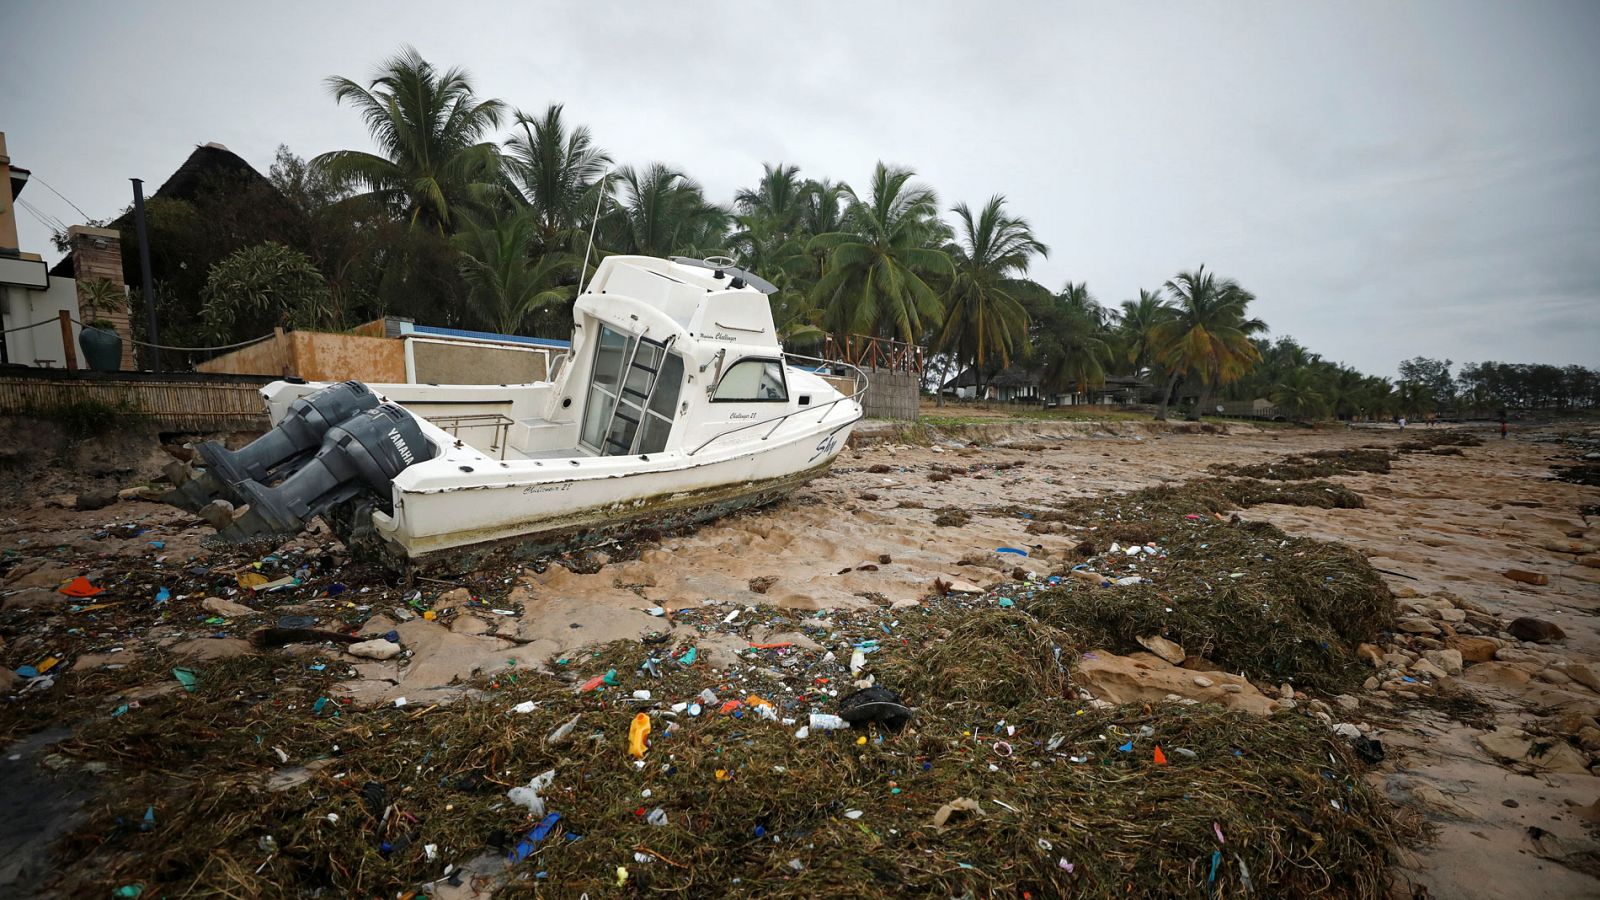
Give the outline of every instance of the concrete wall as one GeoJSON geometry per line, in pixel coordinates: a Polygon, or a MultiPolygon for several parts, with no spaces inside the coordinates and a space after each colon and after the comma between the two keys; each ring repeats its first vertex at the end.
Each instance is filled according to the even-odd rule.
{"type": "Polygon", "coordinates": [[[915,420],[918,416],[920,405],[919,377],[916,373],[878,369],[867,369],[869,384],[864,403],[865,413],[868,418],[899,419],[915,420]]]}
{"type": "Polygon", "coordinates": [[[409,336],[400,341],[390,341],[398,347],[403,343],[410,358],[412,381],[421,384],[516,384],[542,381],[548,378],[552,362],[551,351],[540,348],[447,340],[438,340],[409,336]]]}
{"type": "Polygon", "coordinates": [[[380,337],[318,332],[277,333],[273,338],[220,356],[196,366],[197,371],[209,373],[269,376],[273,377],[296,376],[309,381],[338,381],[354,379],[378,383],[406,383],[405,351],[401,342],[380,337]]]}
{"type": "MultiPolygon", "coordinates": [[[[74,318],[78,318],[78,300],[76,284],[72,279],[51,277],[46,291],[30,290],[14,286],[0,286],[0,302],[4,309],[4,324],[7,329],[39,322],[38,326],[5,335],[9,360],[13,364],[63,369],[67,364],[58,317],[59,312],[65,310],[74,318]]],[[[87,368],[77,344],[78,325],[71,325],[73,349],[79,368],[87,368]]]]}
{"type": "Polygon", "coordinates": [[[313,332],[295,332],[289,335],[294,341],[293,350],[297,374],[308,381],[338,381],[354,379],[378,383],[406,383],[405,352],[401,342],[379,337],[313,332]]]}

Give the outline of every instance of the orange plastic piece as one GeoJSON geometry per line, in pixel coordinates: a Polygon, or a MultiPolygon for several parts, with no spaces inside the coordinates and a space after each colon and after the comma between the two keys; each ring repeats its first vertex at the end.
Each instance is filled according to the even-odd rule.
{"type": "Polygon", "coordinates": [[[647,747],[647,738],[651,730],[651,722],[649,717],[646,713],[640,712],[634,718],[629,729],[629,753],[640,760],[644,757],[647,747]]]}
{"type": "Polygon", "coordinates": [[[778,642],[776,643],[750,643],[749,647],[755,649],[780,649],[794,647],[794,642],[778,642]]]}
{"type": "Polygon", "coordinates": [[[1158,744],[1154,749],[1154,761],[1156,765],[1167,765],[1168,761],[1166,756],[1158,744]]]}
{"type": "Polygon", "coordinates": [[[739,708],[743,705],[741,701],[737,700],[729,700],[724,703],[719,710],[720,714],[726,715],[731,713],[739,708]]]}
{"type": "Polygon", "coordinates": [[[58,589],[61,594],[74,597],[90,597],[101,593],[105,589],[94,586],[86,576],[77,576],[58,589]]]}
{"type": "Polygon", "coordinates": [[[760,696],[752,694],[748,696],[744,702],[749,706],[753,707],[760,706],[772,706],[773,704],[760,696]]]}

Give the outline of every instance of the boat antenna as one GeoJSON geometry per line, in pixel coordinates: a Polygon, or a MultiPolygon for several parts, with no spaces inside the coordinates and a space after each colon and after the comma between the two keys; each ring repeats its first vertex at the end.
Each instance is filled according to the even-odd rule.
{"type": "Polygon", "coordinates": [[[578,286],[577,294],[582,295],[591,251],[593,247],[595,234],[601,205],[605,191],[605,185],[610,173],[609,167],[596,183],[598,189],[594,215],[591,222],[591,227],[582,268],[580,270],[580,280],[578,286]]]}

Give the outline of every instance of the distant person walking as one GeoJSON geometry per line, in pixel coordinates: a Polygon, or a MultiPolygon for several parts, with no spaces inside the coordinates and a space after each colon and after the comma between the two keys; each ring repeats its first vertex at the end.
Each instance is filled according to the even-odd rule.
{"type": "Polygon", "coordinates": [[[1400,416],[1398,419],[1398,425],[1400,430],[1404,431],[1407,425],[1407,420],[1405,416],[1400,416]]]}
{"type": "Polygon", "coordinates": [[[1503,440],[1507,439],[1508,435],[1508,423],[1506,411],[1502,408],[1499,415],[1500,425],[1500,434],[1503,440]]]}

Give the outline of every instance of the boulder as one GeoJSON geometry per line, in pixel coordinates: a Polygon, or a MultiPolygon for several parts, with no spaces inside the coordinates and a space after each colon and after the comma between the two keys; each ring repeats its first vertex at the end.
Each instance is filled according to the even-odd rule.
{"type": "Polygon", "coordinates": [[[1182,663],[1187,655],[1184,649],[1176,643],[1158,635],[1137,638],[1138,643],[1165,661],[1174,665],[1182,663]]]}
{"type": "Polygon", "coordinates": [[[1412,672],[1417,675],[1424,676],[1432,680],[1448,677],[1448,673],[1441,667],[1425,658],[1417,661],[1411,667],[1412,672]]]}
{"type": "Polygon", "coordinates": [[[1600,669],[1590,663],[1569,663],[1558,667],[1572,680],[1594,691],[1600,692],[1600,669]]]}
{"type": "Polygon", "coordinates": [[[381,660],[388,660],[402,653],[402,648],[399,644],[383,639],[375,639],[349,645],[346,651],[352,655],[362,658],[381,660]]]}
{"type": "Polygon", "coordinates": [[[1439,628],[1427,619],[1412,618],[1400,621],[1397,626],[1400,631],[1412,634],[1418,634],[1435,635],[1440,633],[1439,628]]]}
{"type": "Polygon", "coordinates": [[[1460,675],[1463,668],[1463,655],[1458,651],[1453,649],[1427,650],[1423,657],[1448,675],[1460,675]]]}
{"type": "Polygon", "coordinates": [[[1502,573],[1505,578],[1515,581],[1535,586],[1544,586],[1549,584],[1548,575],[1519,569],[1508,569],[1502,573]]]}
{"type": "Polygon", "coordinates": [[[1465,610],[1450,608],[1440,609],[1435,611],[1436,617],[1447,623],[1461,623],[1466,620],[1467,614],[1465,610]]]}
{"type": "Polygon", "coordinates": [[[477,616],[463,613],[455,616],[448,626],[451,631],[458,634],[477,635],[485,634],[492,630],[492,625],[477,616]]]}
{"type": "Polygon", "coordinates": [[[206,610],[220,616],[227,617],[235,617],[253,615],[258,612],[252,608],[237,602],[217,597],[207,597],[202,602],[202,607],[206,610]]]}
{"type": "Polygon", "coordinates": [[[1508,624],[1506,631],[1519,640],[1537,643],[1552,643],[1563,640],[1566,636],[1563,630],[1554,623],[1530,617],[1518,617],[1508,624]]]}
{"type": "Polygon", "coordinates": [[[432,607],[436,612],[469,604],[472,599],[470,592],[465,587],[453,589],[443,594],[433,602],[432,607]]]}
{"type": "Polygon", "coordinates": [[[200,638],[176,643],[169,649],[176,655],[199,660],[211,660],[229,658],[252,653],[254,648],[249,641],[237,638],[200,638]]]}
{"type": "Polygon", "coordinates": [[[1151,654],[1135,654],[1125,657],[1097,650],[1080,658],[1073,681],[1099,700],[1115,704],[1164,701],[1172,694],[1185,699],[1217,704],[1237,711],[1266,716],[1275,710],[1275,704],[1242,677],[1220,672],[1197,677],[1190,671],[1174,666],[1151,654]],[[1203,678],[1213,683],[1205,688],[1195,683],[1197,678],[1203,678]]]}
{"type": "Polygon", "coordinates": [[[116,490],[105,489],[107,490],[91,490],[78,494],[74,503],[74,509],[82,511],[89,511],[101,509],[118,501],[118,494],[116,490]]]}
{"type": "Polygon", "coordinates": [[[1521,729],[1508,726],[1502,726],[1491,732],[1476,737],[1477,743],[1494,758],[1506,761],[1520,761],[1527,755],[1532,743],[1521,729]]]}
{"type": "Polygon", "coordinates": [[[1535,768],[1546,772],[1572,774],[1589,774],[1587,755],[1582,751],[1564,742],[1559,742],[1547,745],[1541,741],[1539,745],[1523,760],[1535,768]]]}
{"type": "Polygon", "coordinates": [[[1446,645],[1460,654],[1464,664],[1487,662],[1494,658],[1495,653],[1499,648],[1499,642],[1492,638],[1476,637],[1469,637],[1457,635],[1446,640],[1446,645]]]}
{"type": "Polygon", "coordinates": [[[1577,742],[1584,750],[1592,752],[1600,752],[1600,728],[1590,725],[1586,725],[1579,729],[1576,735],[1577,742]]]}

